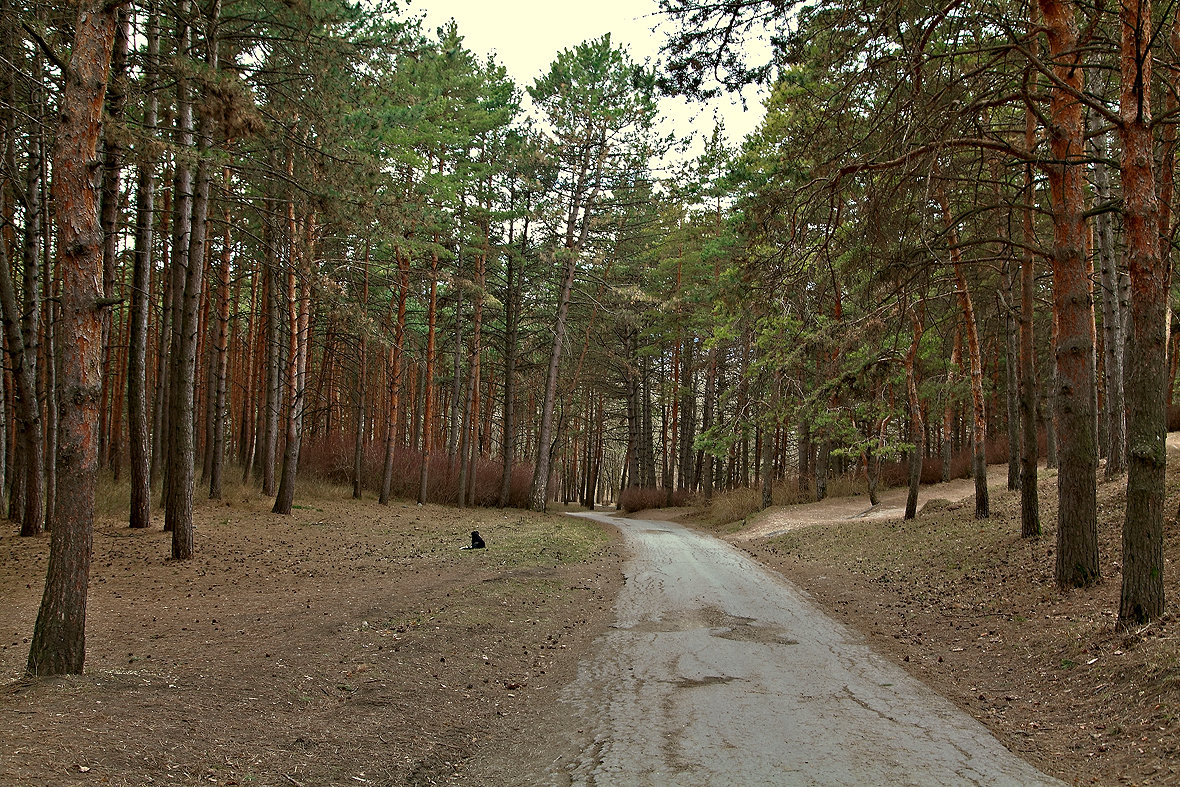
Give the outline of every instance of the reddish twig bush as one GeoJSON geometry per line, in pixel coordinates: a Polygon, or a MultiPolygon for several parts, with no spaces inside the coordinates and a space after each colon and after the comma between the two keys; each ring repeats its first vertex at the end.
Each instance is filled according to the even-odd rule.
{"type": "Polygon", "coordinates": [[[664,487],[632,487],[622,490],[619,501],[619,507],[628,512],[669,507],[680,507],[688,504],[692,496],[687,490],[670,490],[664,487]]]}
{"type": "MultiPolygon", "coordinates": [[[[299,470],[300,475],[336,485],[350,485],[352,478],[353,442],[339,435],[305,441],[301,452],[299,470]]],[[[428,502],[453,505],[457,503],[459,480],[459,467],[455,458],[438,451],[432,455],[427,479],[426,498],[428,502]]],[[[498,461],[476,457],[472,475],[468,479],[470,500],[477,506],[493,507],[499,504],[503,465],[498,461]]],[[[421,451],[398,447],[393,453],[391,495],[396,498],[417,500],[422,462],[421,451]]],[[[363,461],[363,479],[365,492],[379,494],[383,478],[385,450],[382,442],[374,441],[368,445],[363,461]]],[[[529,463],[516,463],[512,467],[508,503],[510,507],[526,508],[533,470],[529,463]]]]}

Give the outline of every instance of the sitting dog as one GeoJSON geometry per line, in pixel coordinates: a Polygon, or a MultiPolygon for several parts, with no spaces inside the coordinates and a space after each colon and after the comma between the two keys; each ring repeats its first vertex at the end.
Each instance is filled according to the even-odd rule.
{"type": "Polygon", "coordinates": [[[471,531],[471,542],[470,546],[461,547],[463,549],[481,549],[485,548],[486,544],[477,531],[471,531]]]}

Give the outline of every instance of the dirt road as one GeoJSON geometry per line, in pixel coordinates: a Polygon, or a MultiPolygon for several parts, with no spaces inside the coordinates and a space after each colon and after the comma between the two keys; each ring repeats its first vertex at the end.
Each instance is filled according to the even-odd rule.
{"type": "Polygon", "coordinates": [[[855,634],[825,616],[795,589],[726,543],[673,524],[586,514],[618,525],[627,543],[626,583],[616,606],[617,622],[580,666],[578,678],[563,692],[563,706],[552,722],[550,740],[534,744],[528,757],[537,773],[515,773],[522,783],[659,785],[764,784],[821,785],[906,784],[1058,784],[1011,754],[981,725],[870,650],[855,634]]]}

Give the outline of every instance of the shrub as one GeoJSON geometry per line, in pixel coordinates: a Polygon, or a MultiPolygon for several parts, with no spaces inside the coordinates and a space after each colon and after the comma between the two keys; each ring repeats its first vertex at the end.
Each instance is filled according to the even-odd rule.
{"type": "MultiPolygon", "coordinates": [[[[351,441],[337,436],[306,441],[301,452],[299,474],[305,478],[321,480],[335,485],[350,485],[352,476],[353,446],[351,441]]],[[[427,479],[426,502],[455,505],[457,501],[459,482],[459,468],[456,459],[442,451],[432,451],[427,479]]],[[[393,450],[391,493],[394,498],[417,499],[423,452],[399,446],[393,450]]],[[[499,505],[502,474],[502,462],[476,457],[474,471],[467,480],[474,505],[489,507],[499,505]]],[[[370,494],[379,494],[383,480],[385,450],[383,442],[373,441],[368,445],[362,467],[364,487],[370,494]]],[[[531,464],[517,463],[512,467],[508,503],[511,507],[526,508],[533,470],[531,464]]]]}
{"type": "Polygon", "coordinates": [[[678,507],[686,505],[690,502],[691,494],[685,490],[671,490],[664,487],[633,487],[625,488],[619,497],[619,508],[630,513],[647,509],[654,509],[668,507],[678,507]]]}
{"type": "Polygon", "coordinates": [[[755,513],[761,509],[761,490],[748,487],[741,487],[714,494],[706,510],[706,519],[715,524],[725,524],[743,519],[755,513]]]}
{"type": "Polygon", "coordinates": [[[1167,422],[1166,427],[1169,432],[1174,431],[1180,431],[1180,405],[1169,405],[1167,409],[1166,420],[1167,422]]]}

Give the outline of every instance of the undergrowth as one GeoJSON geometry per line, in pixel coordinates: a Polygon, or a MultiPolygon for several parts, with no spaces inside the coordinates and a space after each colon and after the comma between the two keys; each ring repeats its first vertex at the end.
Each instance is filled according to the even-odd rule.
{"type": "MultiPolygon", "coordinates": [[[[716,526],[738,523],[761,510],[762,496],[761,489],[746,487],[717,492],[696,517],[701,524],[716,526]]],[[[773,504],[788,506],[814,502],[814,486],[807,482],[801,488],[797,478],[789,477],[775,482],[773,489],[773,504]]],[[[864,478],[853,472],[828,478],[827,497],[843,497],[864,494],[865,486],[864,478]]],[[[886,487],[883,483],[880,488],[883,492],[886,487]]]]}

